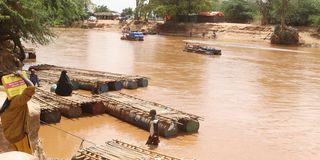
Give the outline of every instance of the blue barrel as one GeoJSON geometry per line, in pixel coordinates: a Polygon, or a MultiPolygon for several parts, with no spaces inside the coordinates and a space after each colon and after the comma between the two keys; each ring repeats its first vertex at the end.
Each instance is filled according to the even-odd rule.
{"type": "Polygon", "coordinates": [[[73,90],[78,90],[80,86],[80,84],[76,81],[71,81],[73,88],[73,90]]]}
{"type": "Polygon", "coordinates": [[[137,89],[138,88],[138,84],[136,80],[126,80],[128,81],[124,81],[123,84],[124,88],[129,89],[137,89]]]}
{"type": "Polygon", "coordinates": [[[109,82],[108,84],[109,90],[116,91],[120,90],[124,87],[122,82],[120,81],[115,81],[113,82],[109,82]]]}
{"type": "Polygon", "coordinates": [[[146,78],[140,78],[136,81],[138,82],[138,87],[147,87],[148,85],[148,79],[146,78]]]}
{"type": "Polygon", "coordinates": [[[103,84],[102,83],[99,87],[99,93],[103,93],[109,91],[109,87],[107,83],[103,84]]]}

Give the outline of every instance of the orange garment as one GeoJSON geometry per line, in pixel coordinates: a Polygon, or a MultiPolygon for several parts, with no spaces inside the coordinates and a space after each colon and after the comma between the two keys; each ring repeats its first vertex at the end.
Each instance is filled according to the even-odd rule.
{"type": "Polygon", "coordinates": [[[32,150],[32,149],[29,137],[27,134],[24,138],[16,143],[14,143],[14,147],[15,146],[17,151],[19,151],[31,154],[33,153],[32,150]]]}
{"type": "Polygon", "coordinates": [[[2,113],[1,118],[2,125],[3,127],[4,135],[8,141],[14,144],[20,141],[26,136],[27,132],[27,122],[29,114],[27,103],[35,92],[35,87],[30,86],[25,89],[21,95],[16,95],[18,96],[13,97],[8,108],[2,113]]]}

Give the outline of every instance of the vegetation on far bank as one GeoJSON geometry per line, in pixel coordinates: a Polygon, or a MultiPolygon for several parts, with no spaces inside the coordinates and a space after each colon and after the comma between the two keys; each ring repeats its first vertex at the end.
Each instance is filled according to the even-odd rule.
{"type": "Polygon", "coordinates": [[[260,20],[262,25],[271,24],[279,24],[281,21],[280,15],[284,14],[286,20],[286,24],[290,25],[299,26],[320,25],[320,0],[147,0],[136,0],[136,5],[137,7],[134,12],[135,19],[149,18],[147,17],[152,16],[162,17],[169,16],[174,17],[178,15],[198,14],[199,12],[214,11],[222,11],[225,15],[225,17],[228,22],[245,23],[260,20]]]}
{"type": "Polygon", "coordinates": [[[194,15],[201,12],[216,11],[222,11],[224,14],[227,22],[244,23],[248,23],[260,19],[261,25],[274,24],[279,24],[271,38],[271,43],[284,44],[299,44],[299,35],[297,30],[286,25],[301,26],[309,26],[311,25],[316,26],[320,29],[320,0],[191,0],[136,0],[136,7],[134,14],[136,19],[138,20],[142,18],[146,19],[151,16],[156,16],[161,17],[168,16],[173,17],[173,19],[179,15],[194,15]]]}

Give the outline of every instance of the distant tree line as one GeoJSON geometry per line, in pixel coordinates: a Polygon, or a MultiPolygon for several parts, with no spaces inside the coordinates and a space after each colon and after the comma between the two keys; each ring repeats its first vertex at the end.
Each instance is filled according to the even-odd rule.
{"type": "MultiPolygon", "coordinates": [[[[215,9],[222,10],[225,14],[227,20],[231,22],[249,22],[260,18],[262,25],[271,24],[278,24],[285,23],[289,25],[298,26],[319,25],[320,17],[320,0],[223,0],[216,4],[215,9]]],[[[215,2],[218,0],[214,0],[215,2]]]]}
{"type": "Polygon", "coordinates": [[[229,22],[246,23],[260,19],[262,25],[271,24],[279,24],[285,21],[286,24],[298,26],[303,25],[320,25],[320,0],[136,0],[136,8],[134,12],[135,19],[140,19],[147,18],[151,15],[155,15],[159,17],[183,15],[192,14],[198,14],[199,12],[210,11],[220,11],[224,12],[226,20],[229,22]]]}
{"type": "Polygon", "coordinates": [[[136,0],[136,7],[134,13],[135,19],[140,19],[144,18],[145,19],[151,15],[155,15],[159,17],[163,17],[168,16],[174,17],[178,15],[196,14],[203,11],[210,11],[212,7],[212,0],[136,0]]]}
{"type": "Polygon", "coordinates": [[[100,12],[108,12],[111,10],[105,5],[98,5],[98,6],[94,8],[94,11],[95,13],[100,12]]]}

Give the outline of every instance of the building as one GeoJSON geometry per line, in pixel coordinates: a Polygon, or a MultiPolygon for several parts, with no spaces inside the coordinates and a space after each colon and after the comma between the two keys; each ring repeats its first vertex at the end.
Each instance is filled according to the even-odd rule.
{"type": "Polygon", "coordinates": [[[112,11],[108,12],[102,12],[94,13],[94,16],[99,20],[114,20],[120,17],[120,13],[112,11]]]}

